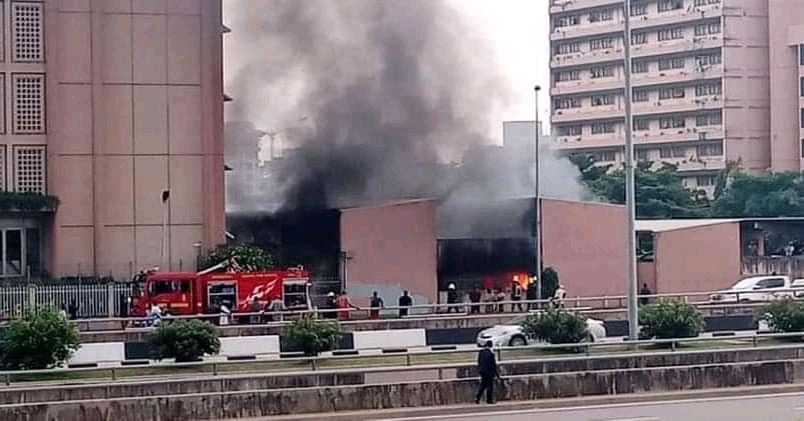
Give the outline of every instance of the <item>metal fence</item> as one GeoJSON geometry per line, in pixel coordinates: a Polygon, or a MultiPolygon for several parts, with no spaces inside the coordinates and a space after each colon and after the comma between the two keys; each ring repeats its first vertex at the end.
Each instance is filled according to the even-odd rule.
{"type": "Polygon", "coordinates": [[[114,317],[122,314],[121,310],[127,305],[127,299],[130,295],[131,288],[128,284],[118,283],[92,284],[52,285],[16,285],[0,287],[0,311],[4,318],[19,314],[23,311],[43,306],[59,308],[74,302],[78,307],[78,316],[82,318],[105,317],[114,317]]]}

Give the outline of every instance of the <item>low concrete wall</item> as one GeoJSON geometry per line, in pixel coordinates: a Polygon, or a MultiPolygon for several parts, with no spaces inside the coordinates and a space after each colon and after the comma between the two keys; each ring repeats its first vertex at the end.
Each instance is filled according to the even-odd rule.
{"type": "MultiPolygon", "coordinates": [[[[445,365],[443,366],[424,366],[414,371],[402,371],[398,368],[382,368],[273,374],[269,375],[247,375],[161,380],[147,380],[140,382],[121,382],[43,387],[17,387],[0,389],[0,404],[14,404],[93,399],[110,399],[131,396],[152,396],[257,390],[265,390],[324,386],[380,384],[392,382],[409,382],[474,378],[476,373],[475,364],[445,365]]],[[[784,360],[804,360],[804,346],[781,347],[736,350],[675,352],[611,356],[557,358],[520,362],[500,362],[502,375],[531,375],[618,370],[623,369],[643,369],[673,366],[691,366],[784,360]]]]}
{"type": "MultiPolygon", "coordinates": [[[[452,380],[393,384],[239,392],[209,393],[175,396],[148,397],[0,406],[0,419],[4,421],[26,421],[37,420],[60,421],[161,421],[222,420],[290,414],[450,405],[471,402],[474,398],[476,380],[452,380]]],[[[595,372],[550,374],[507,378],[497,392],[497,400],[527,400],[651,392],[676,391],[758,385],[804,383],[804,361],[775,361],[767,362],[642,369],[630,369],[595,372]]]]}

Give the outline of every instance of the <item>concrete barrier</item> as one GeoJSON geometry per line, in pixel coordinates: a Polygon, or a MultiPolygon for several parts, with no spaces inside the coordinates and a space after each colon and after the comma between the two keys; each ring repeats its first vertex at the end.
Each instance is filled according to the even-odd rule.
{"type": "MultiPolygon", "coordinates": [[[[391,384],[235,392],[221,392],[184,395],[107,399],[0,406],[0,418],[4,421],[26,421],[37,420],[60,421],[162,421],[221,420],[293,414],[450,405],[471,402],[474,398],[476,380],[452,380],[391,384]]],[[[641,369],[631,369],[576,373],[561,373],[507,378],[497,392],[497,400],[528,400],[637,393],[642,392],[664,392],[757,385],[804,383],[804,361],[774,361],[764,362],[641,369]]]]}
{"type": "MultiPolygon", "coordinates": [[[[91,399],[112,399],[130,396],[152,396],[175,395],[297,388],[311,388],[325,386],[381,384],[391,382],[404,382],[448,380],[475,378],[475,364],[445,364],[437,366],[382,368],[343,370],[324,370],[313,372],[281,373],[268,375],[233,375],[201,378],[197,377],[138,381],[48,386],[0,388],[0,404],[12,404],[37,403],[49,401],[71,401],[91,399]]],[[[695,366],[783,360],[804,360],[804,345],[736,350],[673,352],[609,356],[561,358],[544,359],[522,362],[500,362],[502,375],[536,375],[562,373],[582,373],[598,371],[614,371],[624,369],[647,369],[671,366],[695,366]]]]}

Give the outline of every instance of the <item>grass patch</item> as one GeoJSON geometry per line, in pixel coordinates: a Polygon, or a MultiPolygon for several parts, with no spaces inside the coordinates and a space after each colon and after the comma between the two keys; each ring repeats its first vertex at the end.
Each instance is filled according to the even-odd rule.
{"type": "MultiPolygon", "coordinates": [[[[173,366],[167,365],[137,366],[31,373],[20,372],[6,375],[0,381],[15,383],[59,381],[63,382],[78,381],[143,378],[155,376],[188,376],[210,374],[254,374],[259,373],[272,374],[312,370],[311,361],[285,360],[276,360],[257,360],[188,366],[173,366]]],[[[452,364],[461,363],[475,363],[477,353],[465,350],[456,350],[431,353],[416,353],[389,355],[369,355],[320,359],[317,369],[390,367],[391,366],[452,364]]],[[[731,337],[720,340],[706,340],[678,343],[674,349],[680,351],[738,349],[754,347],[752,338],[731,337]]],[[[611,356],[636,352],[668,352],[671,346],[639,345],[618,342],[599,344],[589,349],[589,356],[611,356]]],[[[541,357],[583,357],[587,353],[570,353],[555,349],[528,349],[504,348],[497,351],[501,362],[529,359],[541,357]]],[[[758,337],[757,345],[765,346],[777,344],[790,345],[792,341],[758,337]]]]}

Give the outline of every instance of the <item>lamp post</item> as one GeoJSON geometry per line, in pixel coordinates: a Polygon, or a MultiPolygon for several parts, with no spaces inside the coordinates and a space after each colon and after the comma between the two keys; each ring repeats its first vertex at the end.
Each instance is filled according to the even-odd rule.
{"type": "Polygon", "coordinates": [[[169,269],[171,268],[167,261],[168,226],[169,212],[169,205],[170,189],[165,189],[161,191],[162,214],[162,229],[161,252],[161,264],[169,269]]]}
{"type": "Polygon", "coordinates": [[[624,162],[627,218],[627,237],[628,257],[627,268],[628,298],[627,302],[628,306],[629,339],[634,340],[638,339],[638,285],[636,261],[635,206],[635,181],[634,152],[632,131],[633,119],[632,115],[631,52],[631,31],[630,20],[631,0],[624,0],[624,29],[623,33],[624,55],[624,112],[625,122],[624,126],[625,144],[625,158],[624,162]]]}
{"type": "Polygon", "coordinates": [[[539,97],[540,85],[534,86],[534,103],[535,107],[534,132],[534,192],[535,196],[534,200],[535,234],[534,242],[535,252],[536,279],[537,299],[541,299],[542,291],[542,281],[541,277],[542,271],[542,230],[541,211],[540,188],[540,140],[539,97]]]}

